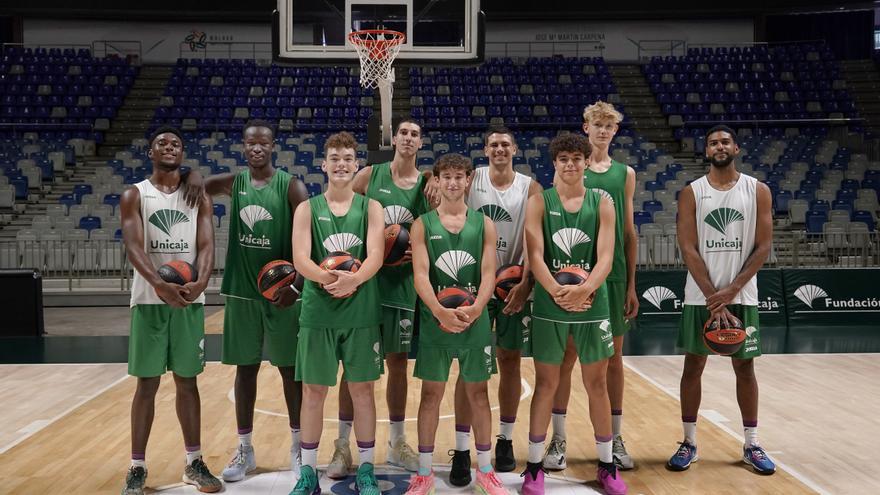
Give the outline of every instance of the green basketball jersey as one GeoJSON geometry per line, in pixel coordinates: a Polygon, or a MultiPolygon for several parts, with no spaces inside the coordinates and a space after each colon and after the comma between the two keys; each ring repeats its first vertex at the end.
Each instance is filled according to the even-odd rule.
{"type": "Polygon", "coordinates": [[[614,207],[616,220],[615,231],[615,245],[611,271],[606,280],[614,282],[625,282],[627,278],[626,261],[624,245],[625,190],[627,174],[627,165],[613,160],[611,166],[606,172],[598,173],[585,169],[584,183],[587,188],[595,191],[611,200],[614,207]]]}
{"type": "Polygon", "coordinates": [[[221,294],[234,297],[257,300],[263,300],[257,285],[257,276],[261,268],[268,262],[279,259],[292,260],[291,234],[292,230],[292,212],[288,198],[288,191],[291,175],[282,170],[276,170],[269,183],[259,188],[252,186],[250,170],[237,174],[234,180],[231,191],[231,210],[229,216],[229,236],[226,263],[221,288],[221,294]]]}
{"type": "MultiPolygon", "coordinates": [[[[399,188],[392,179],[390,161],[372,166],[366,197],[377,200],[384,209],[384,226],[399,224],[409,230],[413,221],[430,208],[423,192],[424,178],[421,173],[415,186],[407,190],[399,188]]],[[[417,296],[414,288],[412,266],[411,262],[397,266],[383,266],[378,273],[378,282],[382,305],[409,310],[414,309],[417,296]]]]}
{"type": "MultiPolygon", "coordinates": [[[[543,218],[544,260],[552,274],[565,267],[575,265],[591,271],[596,259],[596,243],[599,227],[599,203],[602,196],[598,193],[587,189],[581,208],[577,213],[570,213],[565,210],[556,188],[543,191],[543,197],[545,210],[543,218]]],[[[604,282],[597,291],[592,307],[586,312],[569,312],[559,307],[541,284],[536,284],[534,292],[533,318],[565,323],[582,323],[595,322],[607,319],[609,314],[606,288],[604,282]]]]}
{"type": "MultiPolygon", "coordinates": [[[[303,292],[300,326],[312,328],[354,328],[378,326],[380,322],[380,305],[376,277],[371,278],[360,286],[352,296],[345,298],[335,298],[313,281],[306,279],[303,292]]],[[[349,211],[343,216],[335,216],[331,211],[323,194],[310,198],[312,239],[311,258],[316,264],[320,264],[332,251],[346,251],[359,260],[364,261],[366,256],[366,240],[368,224],[368,198],[359,194],[354,195],[349,211]]]]}
{"type": "MultiPolygon", "coordinates": [[[[425,241],[430,262],[429,275],[431,285],[435,293],[450,286],[459,286],[476,295],[481,279],[481,262],[484,236],[484,215],[478,211],[468,208],[466,221],[462,230],[457,234],[450,233],[442,224],[436,209],[426,213],[420,217],[424,223],[425,241]]],[[[420,304],[420,346],[439,348],[485,348],[491,345],[491,328],[486,308],[478,319],[464,332],[456,334],[448,333],[441,330],[437,321],[426,305],[420,304]]]]}

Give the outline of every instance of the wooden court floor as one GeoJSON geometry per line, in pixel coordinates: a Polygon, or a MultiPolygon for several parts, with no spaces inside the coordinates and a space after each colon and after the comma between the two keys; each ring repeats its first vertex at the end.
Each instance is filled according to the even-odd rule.
{"type": "MultiPolygon", "coordinates": [[[[712,493],[879,493],[880,483],[872,467],[873,447],[880,431],[874,415],[880,405],[880,391],[874,379],[880,371],[880,359],[875,355],[777,355],[760,358],[757,368],[762,389],[761,441],[781,466],[777,475],[766,477],[754,474],[741,463],[741,433],[729,365],[723,358],[712,359],[706,371],[698,438],[701,460],[685,473],[668,472],[663,466],[681,438],[677,386],[682,357],[667,356],[627,358],[627,392],[624,407],[624,436],[638,468],[623,475],[633,494],[712,493]]],[[[83,493],[118,493],[129,460],[129,408],[135,380],[125,375],[125,365],[0,365],[0,404],[0,494],[83,493]]],[[[203,417],[202,442],[207,464],[218,474],[237,445],[231,396],[234,368],[210,362],[200,381],[203,417]]],[[[254,438],[261,473],[288,469],[290,441],[277,373],[266,364],[260,378],[254,438]]],[[[174,390],[169,376],[164,379],[158,395],[156,417],[147,454],[149,472],[148,487],[179,486],[182,464],[182,442],[174,411],[174,390]]],[[[595,473],[595,452],[583,386],[575,386],[569,411],[569,468],[561,475],[567,479],[592,480],[595,473]]],[[[442,408],[435,463],[449,462],[444,453],[453,446],[451,386],[442,408]]],[[[326,421],[319,462],[328,462],[335,433],[335,396],[332,392],[325,410],[326,421]]],[[[514,443],[521,465],[526,455],[529,395],[521,401],[514,443]]],[[[388,423],[380,422],[377,433],[377,459],[384,459],[388,423]]],[[[412,381],[407,417],[414,418],[417,410],[418,381],[412,381]]],[[[523,377],[529,391],[535,382],[531,360],[523,361],[523,377]]],[[[417,440],[414,420],[406,425],[411,445],[417,440]]],[[[377,383],[377,398],[384,396],[384,381],[377,383]]],[[[384,400],[376,401],[383,419],[384,400]]],[[[490,390],[497,390],[497,378],[492,379],[490,390]]]]}

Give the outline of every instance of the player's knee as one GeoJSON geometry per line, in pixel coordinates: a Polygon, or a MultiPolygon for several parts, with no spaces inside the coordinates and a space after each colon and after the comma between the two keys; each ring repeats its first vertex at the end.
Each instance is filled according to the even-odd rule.
{"type": "Polygon", "coordinates": [[[613,372],[618,373],[623,373],[623,363],[622,354],[616,353],[609,358],[607,367],[609,373],[613,372]]]}
{"type": "Polygon", "coordinates": [[[488,389],[484,382],[483,384],[475,384],[467,388],[467,396],[470,404],[477,407],[481,407],[488,406],[489,402],[488,395],[488,389]]]}
{"type": "Polygon", "coordinates": [[[521,359],[520,351],[511,351],[498,348],[497,353],[497,357],[499,368],[506,370],[518,370],[521,359]]]}
{"type": "Polygon", "coordinates": [[[303,400],[306,401],[316,401],[314,400],[322,401],[325,399],[328,392],[328,386],[307,384],[303,384],[302,390],[303,400]]]}
{"type": "Polygon", "coordinates": [[[176,388],[178,393],[197,394],[198,392],[197,380],[196,377],[181,377],[175,374],[174,376],[176,388]]]}
{"type": "Polygon", "coordinates": [[[236,380],[241,381],[256,381],[257,379],[260,368],[259,364],[255,365],[240,365],[236,367],[236,380]]]}
{"type": "Polygon", "coordinates": [[[278,367],[278,371],[283,380],[288,381],[295,381],[295,368],[291,366],[287,367],[278,367]]]}
{"type": "Polygon", "coordinates": [[[160,377],[150,377],[146,378],[138,378],[137,383],[137,393],[142,395],[146,395],[153,396],[157,393],[160,383],[160,377]]]}
{"type": "Polygon", "coordinates": [[[406,353],[391,353],[385,355],[386,366],[389,371],[401,371],[405,372],[408,363],[408,359],[406,353]]]}
{"type": "Polygon", "coordinates": [[[743,360],[737,359],[732,359],[732,364],[736,377],[742,379],[751,379],[755,378],[754,363],[752,359],[743,360]]]}
{"type": "Polygon", "coordinates": [[[542,392],[546,392],[555,393],[555,392],[559,385],[559,374],[553,375],[555,374],[546,373],[548,374],[538,374],[536,377],[536,391],[541,390],[542,392]]]}

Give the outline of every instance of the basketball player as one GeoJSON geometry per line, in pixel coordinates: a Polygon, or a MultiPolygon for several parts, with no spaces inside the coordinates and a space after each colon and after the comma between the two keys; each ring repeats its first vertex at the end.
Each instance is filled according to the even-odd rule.
{"type": "MultiPolygon", "coordinates": [[[[408,252],[401,265],[395,266],[384,266],[379,270],[378,281],[382,304],[382,347],[388,374],[386,396],[389,413],[390,429],[387,462],[413,472],[418,469],[418,456],[406,442],[404,427],[408,387],[407,380],[408,355],[414,328],[416,295],[413,285],[411,257],[408,252]]],[[[392,141],[395,148],[393,161],[365,167],[356,174],[353,185],[354,191],[377,201],[383,207],[385,227],[396,223],[409,230],[413,220],[430,208],[423,192],[428,179],[416,169],[416,155],[422,144],[421,126],[411,118],[400,121],[392,141]]],[[[339,404],[339,437],[335,442],[334,454],[327,468],[328,478],[339,479],[346,477],[352,462],[349,444],[353,410],[345,381],[340,385],[339,404]]]]}
{"type": "Polygon", "coordinates": [[[154,416],[155,400],[161,377],[168,370],[172,371],[176,388],[176,408],[184,439],[186,462],[182,481],[196,486],[201,492],[218,492],[223,484],[212,475],[202,458],[200,442],[200,400],[196,377],[204,370],[204,291],[209,281],[213,265],[212,207],[210,199],[204,196],[197,207],[187,207],[181,189],[180,167],[183,157],[182,133],[174,128],[161,127],[151,137],[148,155],[153,163],[153,175],[123,192],[121,203],[123,238],[128,258],[135,270],[131,292],[131,325],[129,345],[129,374],[137,378],[137,386],[131,407],[132,445],[131,465],[122,491],[123,495],[143,495],[146,475],[145,452],[154,416]],[[160,266],[174,260],[185,261],[197,267],[197,279],[182,286],[163,281],[156,272],[160,266]]]}
{"type": "Polygon", "coordinates": [[[294,373],[300,304],[295,290],[290,286],[280,288],[272,302],[265,299],[257,286],[257,274],[266,263],[275,260],[292,260],[291,234],[293,213],[299,204],[309,198],[302,182],[272,165],[272,156],[275,143],[273,126],[266,121],[252,120],[245,125],[243,131],[243,150],[249,169],[241,173],[212,175],[204,180],[204,189],[210,195],[226,195],[232,198],[227,257],[221,291],[226,298],[224,319],[222,363],[236,366],[235,391],[235,405],[239,442],[238,449],[221,475],[226,482],[242,480],[246,474],[256,469],[255,451],[252,442],[253,420],[257,389],[257,380],[265,344],[270,363],[278,368],[287,406],[292,437],[291,468],[296,473],[300,457],[299,420],[301,383],[294,381],[294,373]]]}
{"type": "MultiPolygon", "coordinates": [[[[591,151],[584,179],[586,188],[596,191],[610,199],[614,207],[616,220],[614,254],[611,271],[606,282],[608,293],[610,320],[615,352],[609,360],[607,375],[608,393],[611,405],[614,462],[619,469],[628,470],[634,466],[631,456],[627,453],[621,434],[624,385],[624,372],[622,356],[624,337],[629,329],[629,320],[636,317],[639,305],[635,287],[637,237],[634,225],[632,208],[635,185],[635,172],[631,167],[611,159],[608,151],[623,116],[610,104],[600,101],[585,108],[583,129],[589,139],[591,151]]],[[[566,469],[566,448],[565,417],[571,390],[571,377],[576,358],[575,348],[571,345],[566,352],[561,371],[560,383],[554,399],[552,422],[554,432],[543,462],[545,469],[566,469]]]]}
{"type": "Polygon", "coordinates": [[[697,459],[696,424],[701,398],[701,376],[709,352],[702,339],[704,325],[710,318],[725,325],[737,318],[742,323],[748,336],[742,348],[731,356],[736,379],[737,400],[741,411],[744,431],[743,461],[760,474],[773,474],[776,467],[759,443],[757,435],[758,405],[758,386],[754,370],[753,359],[761,354],[758,315],[757,273],[769,255],[772,239],[772,202],[769,187],[752,177],[737,171],[735,160],[739,153],[735,132],[727,126],[712,127],[706,135],[706,156],[710,164],[708,173],[685,187],[679,197],[677,228],[680,250],[688,269],[681,323],[677,345],[686,352],[680,387],[682,419],[684,438],[679,448],[666,464],[670,470],[681,471],[688,469],[697,459]]]}
{"type": "MultiPolygon", "coordinates": [[[[513,158],[517,152],[517,144],[514,135],[507,127],[490,127],[484,138],[484,151],[489,161],[489,166],[476,168],[468,188],[467,207],[483,212],[493,221],[498,232],[496,247],[496,268],[512,264],[523,265],[523,279],[510,292],[504,300],[500,300],[493,294],[487,306],[491,327],[494,322],[496,337],[496,348],[500,377],[498,393],[500,408],[500,425],[495,450],[495,469],[501,473],[516,469],[512,438],[521,392],[520,364],[522,351],[528,344],[531,314],[528,299],[534,284],[524,252],[524,226],[527,197],[541,193],[542,188],[537,182],[513,169],[513,158]]],[[[470,421],[466,398],[460,379],[456,386],[456,442],[449,479],[454,486],[466,486],[471,480],[469,442],[470,421]]]]}
{"type": "Polygon", "coordinates": [[[583,382],[589,398],[589,412],[596,440],[599,461],[596,479],[607,494],[625,494],[627,489],[613,462],[610,406],[606,382],[607,360],[614,353],[605,282],[613,263],[615,219],[614,207],[606,197],[585,187],[583,178],[590,147],[586,138],[572,134],[556,137],[549,146],[557,176],[557,186],[529,199],[526,216],[526,243],[532,270],[537,281],[532,312],[532,349],[536,374],[535,392],[530,409],[529,447],[522,491],[524,495],[544,494],[544,474],[542,464],[546,434],[554,395],[559,383],[560,369],[567,343],[574,345],[580,361],[583,382]],[[587,280],[578,285],[559,285],[553,273],[570,266],[576,266],[591,272],[587,280]]]}
{"type": "Polygon", "coordinates": [[[373,383],[379,378],[382,359],[379,328],[381,315],[377,281],[374,276],[382,266],[384,250],[382,207],[379,203],[354,192],[352,185],[358,166],[356,155],[357,143],[351,133],[341,132],[331,135],[325,142],[325,158],[321,166],[328,178],[327,192],[304,201],[294,214],[294,264],[306,279],[302,299],[296,378],[303,382],[302,435],[302,467],[299,479],[291,494],[306,495],[320,493],[316,468],[318,447],[323,425],[323,407],[329,387],[335,385],[339,360],[344,365],[343,378],[347,381],[354,406],[354,429],[357,437],[360,463],[355,484],[360,494],[380,495],[374,472],[374,458],[376,415],[373,383]],[[331,252],[345,251],[363,263],[358,271],[325,270],[318,266],[331,252]]]}
{"type": "Polygon", "coordinates": [[[468,207],[464,198],[472,170],[471,162],[459,154],[446,154],[439,159],[433,169],[434,179],[439,185],[441,199],[438,207],[418,218],[413,225],[412,242],[415,286],[421,300],[420,339],[414,374],[423,381],[418,417],[419,455],[418,474],[411,478],[407,493],[413,495],[431,495],[435,485],[432,469],[434,444],[440,407],[453,359],[457,358],[464,389],[473,418],[478,464],[476,492],[488,495],[508,494],[491,466],[491,416],[487,383],[492,371],[491,328],[486,306],[494,290],[496,230],[492,221],[482,213],[468,207]],[[472,305],[451,309],[441,305],[436,294],[449,287],[457,287],[474,295],[476,299],[472,305]]]}

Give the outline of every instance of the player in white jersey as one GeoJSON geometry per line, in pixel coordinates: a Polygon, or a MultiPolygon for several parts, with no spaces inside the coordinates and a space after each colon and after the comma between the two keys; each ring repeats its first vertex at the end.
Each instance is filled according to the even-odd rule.
{"type": "Polygon", "coordinates": [[[172,371],[176,387],[177,412],[183,434],[186,456],[183,481],[195,485],[201,492],[216,492],[222,488],[221,482],[211,474],[202,459],[200,441],[200,401],[196,377],[204,369],[204,294],[213,266],[212,202],[204,195],[196,207],[187,206],[181,187],[180,165],[183,157],[182,134],[174,128],[159,128],[152,137],[148,154],[153,163],[153,175],[124,192],[121,201],[122,230],[127,256],[135,270],[131,293],[131,329],[129,343],[129,374],[137,377],[137,386],[131,407],[132,449],[131,463],[121,495],[142,495],[147,474],[145,451],[154,415],[155,399],[162,375],[168,370],[172,371]],[[195,280],[184,285],[176,285],[163,281],[156,272],[160,266],[174,260],[185,261],[197,267],[195,280]]]}
{"type": "Polygon", "coordinates": [[[744,431],[743,461],[760,474],[772,474],[776,467],[758,443],[757,432],[758,402],[758,386],[754,371],[753,358],[761,355],[758,316],[757,273],[769,255],[772,241],[772,202],[769,188],[752,177],[737,171],[735,160],[739,152],[734,131],[726,126],[715,126],[707,134],[705,154],[710,164],[709,172],[683,189],[679,197],[677,226],[679,246],[688,271],[678,344],[686,353],[680,388],[680,397],[684,438],[675,454],[667,461],[667,468],[676,471],[686,470],[697,459],[696,436],[696,423],[701,397],[701,376],[709,352],[703,341],[703,325],[710,319],[725,325],[737,318],[743,323],[747,337],[743,347],[731,357],[736,379],[737,400],[741,411],[744,431]]]}
{"type": "MultiPolygon", "coordinates": [[[[512,471],[517,467],[512,445],[512,434],[521,393],[520,363],[522,351],[528,343],[531,315],[528,299],[534,284],[525,255],[524,238],[525,208],[529,196],[543,192],[539,183],[513,169],[513,159],[517,152],[517,144],[513,133],[506,127],[498,126],[489,129],[484,138],[484,151],[489,161],[489,166],[476,168],[468,187],[466,200],[468,207],[482,212],[492,220],[497,227],[496,255],[497,267],[512,264],[523,265],[523,278],[502,302],[494,294],[488,306],[489,315],[494,324],[498,365],[500,372],[499,391],[500,417],[499,433],[495,451],[495,469],[500,472],[512,471]]],[[[456,418],[456,441],[450,474],[450,483],[456,486],[464,486],[470,483],[470,412],[460,379],[456,386],[455,406],[456,418]]]]}

